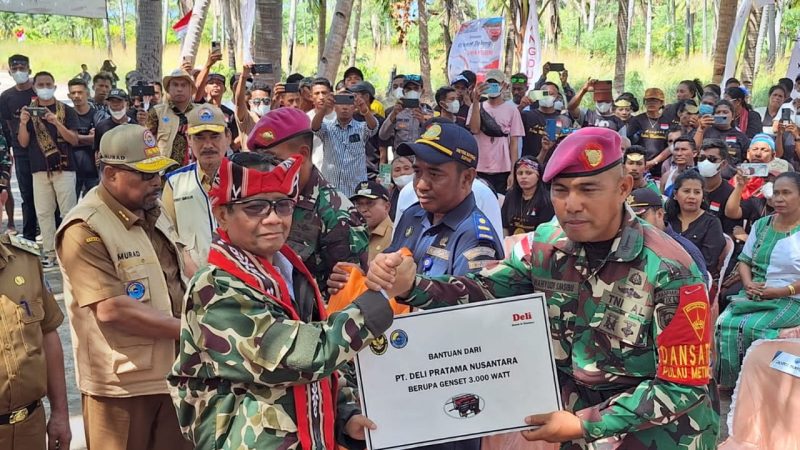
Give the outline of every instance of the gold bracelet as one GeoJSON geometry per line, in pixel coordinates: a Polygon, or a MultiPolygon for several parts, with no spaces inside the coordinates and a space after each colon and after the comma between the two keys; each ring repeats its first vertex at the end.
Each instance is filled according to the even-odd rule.
{"type": "Polygon", "coordinates": [[[794,286],[791,284],[790,283],[787,287],[791,296],[793,296],[796,294],[796,290],[794,286]]]}

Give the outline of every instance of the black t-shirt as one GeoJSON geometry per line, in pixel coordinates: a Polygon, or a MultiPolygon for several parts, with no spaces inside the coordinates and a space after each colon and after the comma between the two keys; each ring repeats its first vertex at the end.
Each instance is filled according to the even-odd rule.
{"type": "MultiPolygon", "coordinates": [[[[467,124],[467,118],[469,113],[470,107],[464,104],[461,104],[459,110],[456,114],[456,123],[457,123],[467,128],[469,128],[467,124]]],[[[388,117],[389,113],[387,111],[386,116],[388,117]]]]}
{"type": "Polygon", "coordinates": [[[541,224],[550,221],[554,215],[554,210],[552,204],[549,200],[549,193],[543,192],[544,195],[534,195],[530,200],[525,200],[520,197],[514,198],[508,194],[501,209],[502,222],[503,228],[507,230],[512,235],[533,232],[541,224]],[[519,208],[513,207],[512,202],[517,201],[521,203],[519,208]]]}
{"type": "MultiPolygon", "coordinates": [[[[722,231],[720,221],[713,215],[708,212],[706,212],[689,224],[686,230],[680,231],[680,235],[686,238],[694,244],[701,252],[706,262],[707,269],[714,276],[718,275],[720,268],[720,263],[719,258],[726,244],[722,231]]],[[[683,227],[679,217],[675,217],[668,222],[677,233],[683,227]]]]}
{"type": "Polygon", "coordinates": [[[706,194],[709,204],[708,212],[718,218],[721,223],[723,231],[727,234],[732,234],[733,228],[736,226],[741,226],[742,221],[728,218],[725,214],[725,208],[730,195],[734,189],[726,180],[722,180],[722,184],[713,191],[707,192],[706,194]]]}
{"type": "Polygon", "coordinates": [[[611,113],[611,114],[603,116],[594,110],[588,110],[583,116],[583,121],[581,125],[583,127],[597,127],[610,129],[614,131],[620,131],[625,125],[623,121],[611,113]]]}
{"type": "MultiPolygon", "coordinates": [[[[670,126],[670,119],[662,116],[657,119],[651,119],[644,113],[631,118],[628,124],[627,133],[631,143],[643,146],[646,154],[646,160],[650,160],[654,158],[667,148],[667,136],[670,126]]],[[[661,164],[657,164],[649,172],[656,177],[661,177],[661,164]]]]}
{"type": "Polygon", "coordinates": [[[571,119],[558,112],[545,113],[538,109],[521,112],[521,116],[525,132],[523,139],[522,156],[529,156],[534,158],[538,156],[541,150],[541,145],[542,137],[547,135],[546,126],[548,119],[555,119],[557,128],[567,128],[571,127],[572,123],[571,119]]]}
{"type": "MultiPolygon", "coordinates": [[[[95,152],[94,144],[89,145],[75,146],[70,154],[77,177],[82,178],[97,178],[98,174],[94,156],[95,152]]],[[[74,129],[79,135],[83,136],[88,135],[91,130],[95,127],[95,118],[97,110],[91,105],[89,111],[83,115],[75,111],[77,116],[78,126],[74,129]]]]}
{"type": "Polygon", "coordinates": [[[3,134],[7,141],[14,150],[15,155],[19,155],[20,152],[25,153],[26,150],[19,144],[18,135],[20,111],[22,107],[29,106],[32,100],[35,96],[35,92],[32,88],[22,91],[18,91],[15,87],[11,87],[0,94],[0,119],[2,119],[2,128],[3,134]]]}
{"type": "MultiPolygon", "coordinates": [[[[96,152],[100,150],[100,143],[103,135],[112,129],[122,124],[115,122],[111,116],[102,120],[96,124],[95,129],[95,142],[94,146],[96,152]]],[[[127,117],[128,124],[136,122],[129,117],[127,117]]]]}
{"type": "MultiPolygon", "coordinates": [[[[31,168],[31,173],[42,172],[52,170],[74,170],[70,156],[73,147],[59,135],[56,127],[40,118],[59,150],[60,154],[51,156],[46,158],[42,150],[34,128],[34,118],[31,119],[26,126],[30,136],[30,141],[27,148],[30,160],[31,168]]],[[[73,108],[67,105],[63,105],[64,109],[64,124],[66,128],[75,131],[78,127],[78,115],[73,108]]],[[[57,104],[46,106],[52,113],[56,114],[57,104]]]]}
{"type": "Polygon", "coordinates": [[[730,166],[734,166],[745,160],[747,148],[749,148],[750,140],[745,134],[735,128],[731,128],[728,130],[720,130],[715,127],[710,127],[704,131],[703,140],[710,139],[719,139],[727,143],[728,149],[730,166]]]}

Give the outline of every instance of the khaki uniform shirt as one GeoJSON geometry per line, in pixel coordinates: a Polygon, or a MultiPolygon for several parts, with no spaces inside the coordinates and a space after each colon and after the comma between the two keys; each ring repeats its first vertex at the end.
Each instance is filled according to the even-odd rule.
{"type": "Polygon", "coordinates": [[[393,223],[390,217],[388,217],[375,228],[375,229],[370,232],[368,257],[370,262],[374,259],[376,255],[381,253],[390,246],[393,234],[393,223]]]}
{"type": "MultiPolygon", "coordinates": [[[[116,269],[107,249],[98,235],[85,222],[78,222],[65,230],[61,245],[58,250],[62,269],[72,280],[82,280],[71,287],[80,306],[84,307],[115,296],[126,295],[125,287],[118,277],[116,269]]],[[[161,212],[160,208],[154,208],[146,212],[144,220],[119,203],[101,184],[98,188],[98,195],[113,211],[117,211],[117,216],[129,230],[134,226],[142,226],[150,238],[162,268],[168,288],[174,317],[180,317],[182,301],[185,289],[182,281],[178,259],[167,237],[154,227],[161,212]]]]}
{"type": "Polygon", "coordinates": [[[43,348],[43,336],[57,329],[63,320],[64,316],[44,281],[44,278],[36,247],[28,249],[16,238],[0,234],[0,350],[3,356],[0,360],[0,414],[4,414],[28,405],[44,396],[46,392],[47,378],[45,355],[43,348]]]}

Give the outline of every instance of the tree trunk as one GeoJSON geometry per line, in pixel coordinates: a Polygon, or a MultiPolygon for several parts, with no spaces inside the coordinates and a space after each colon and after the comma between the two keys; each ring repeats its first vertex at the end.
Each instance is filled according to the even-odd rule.
{"type": "Polygon", "coordinates": [[[757,38],[756,43],[755,58],[754,67],[757,69],[761,64],[761,60],[762,50],[764,46],[764,42],[768,20],[768,14],[764,14],[766,6],[761,9],[761,19],[759,23],[757,38]]]}
{"type": "Polygon", "coordinates": [[[666,44],[667,52],[671,57],[675,50],[676,32],[675,34],[676,26],[676,22],[675,17],[676,13],[675,0],[667,0],[667,23],[668,27],[667,34],[667,40],[666,44]]]}
{"type": "Polygon", "coordinates": [[[375,59],[377,55],[377,51],[381,46],[381,41],[380,22],[377,14],[373,13],[371,16],[371,31],[373,40],[372,44],[375,57],[372,59],[375,59]]]}
{"type": "Polygon", "coordinates": [[[428,16],[426,5],[426,0],[418,0],[418,20],[419,40],[420,62],[420,68],[423,79],[423,87],[424,91],[422,97],[424,101],[431,103],[434,94],[431,83],[431,69],[429,49],[428,16]]]}
{"type": "MultiPolygon", "coordinates": [[[[259,74],[254,77],[271,85],[280,81],[282,77],[281,65],[282,37],[282,0],[256,0],[256,11],[254,35],[254,62],[259,63],[272,62],[273,74],[259,74]]],[[[243,43],[249,46],[250,43],[243,43]]]]}
{"type": "Polygon", "coordinates": [[[296,36],[297,6],[298,0],[290,0],[290,9],[288,27],[289,27],[288,34],[288,68],[289,66],[288,72],[293,73],[295,68],[294,61],[294,53],[296,42],[296,36]]]}
{"type": "Polygon", "coordinates": [[[339,66],[341,62],[343,49],[349,26],[350,16],[353,4],[353,0],[337,0],[330,30],[326,39],[323,54],[319,61],[317,73],[317,77],[324,77],[333,81],[338,74],[339,66]]]}
{"type": "Polygon", "coordinates": [[[593,33],[595,23],[596,15],[596,6],[597,0],[589,0],[589,10],[588,25],[587,30],[589,33],[593,33]]]}
{"type": "Polygon", "coordinates": [[[162,11],[163,11],[161,27],[162,31],[161,42],[162,50],[166,45],[166,38],[168,33],[170,29],[169,16],[169,0],[163,0],[162,7],[162,11]]]}
{"type": "Polygon", "coordinates": [[[103,19],[105,35],[106,48],[107,52],[108,59],[113,59],[112,44],[111,40],[110,25],[110,21],[107,19],[103,19]]]}
{"type": "Polygon", "coordinates": [[[517,18],[518,14],[517,9],[516,2],[513,0],[509,4],[505,38],[506,40],[504,60],[504,72],[507,74],[511,74],[515,72],[514,67],[514,62],[516,43],[515,37],[520,34],[517,28],[517,18]]]}
{"type": "Polygon", "coordinates": [[[144,0],[136,0],[136,69],[145,79],[154,80],[162,80],[162,31],[161,22],[163,5],[160,1],[144,0]]]}
{"type": "Polygon", "coordinates": [[[236,70],[236,55],[238,39],[233,27],[231,9],[231,0],[220,0],[220,6],[223,18],[223,25],[225,40],[225,44],[228,60],[227,66],[236,70]]]}
{"type": "Polygon", "coordinates": [[[646,0],[646,22],[645,26],[646,30],[645,49],[645,63],[646,67],[650,67],[652,60],[652,23],[653,15],[652,0],[646,0]]]}
{"type": "Polygon", "coordinates": [[[192,15],[185,35],[183,39],[183,43],[181,49],[181,61],[188,58],[193,66],[195,63],[197,53],[205,23],[206,18],[211,0],[195,0],[192,15]]]}
{"type": "Polygon", "coordinates": [[[703,0],[702,21],[702,51],[703,59],[707,61],[709,52],[708,53],[707,19],[708,0],[703,0]]]}
{"type": "Polygon", "coordinates": [[[684,54],[684,58],[687,59],[692,51],[693,45],[693,17],[691,11],[691,5],[689,0],[685,0],[686,11],[685,12],[685,31],[684,54]]]}
{"type": "Polygon", "coordinates": [[[327,0],[318,0],[319,4],[319,17],[317,33],[318,61],[322,60],[324,54],[326,43],[327,10],[327,0]]]}
{"type": "Polygon", "coordinates": [[[626,67],[628,38],[628,0],[617,0],[618,8],[616,46],[616,57],[614,81],[614,88],[617,93],[624,93],[626,67]]]}
{"type": "Polygon", "coordinates": [[[362,8],[362,0],[357,0],[355,8],[355,16],[353,19],[353,27],[351,47],[351,52],[349,62],[349,66],[352,67],[356,66],[356,62],[358,46],[358,39],[360,27],[360,23],[362,8]]]}
{"type": "Polygon", "coordinates": [[[120,22],[121,28],[120,35],[120,39],[123,50],[127,50],[126,29],[126,15],[125,0],[120,0],[120,22]]]}
{"type": "Polygon", "coordinates": [[[628,0],[628,7],[627,11],[628,13],[627,18],[628,22],[627,23],[627,27],[626,42],[629,43],[630,41],[630,34],[632,27],[633,29],[634,16],[635,4],[635,0],[628,0]]]}
{"type": "Polygon", "coordinates": [[[558,2],[555,0],[550,0],[551,16],[551,25],[553,49],[554,52],[557,56],[559,44],[559,37],[561,29],[560,23],[560,19],[558,6],[558,2]]]}
{"type": "Polygon", "coordinates": [[[714,64],[713,75],[712,79],[713,83],[720,84],[725,70],[727,52],[730,42],[733,26],[735,21],[737,6],[737,0],[720,0],[719,5],[719,12],[718,27],[715,41],[716,41],[713,58],[714,64]]]}
{"type": "Polygon", "coordinates": [[[753,82],[756,72],[755,60],[757,51],[756,47],[761,13],[755,5],[751,8],[747,23],[747,28],[745,38],[743,63],[740,80],[742,83],[749,82],[753,82]]]}
{"type": "Polygon", "coordinates": [[[766,30],[768,42],[768,48],[766,64],[768,72],[773,73],[776,59],[776,38],[775,29],[776,9],[776,5],[768,3],[765,7],[765,10],[767,18],[766,30]]]}

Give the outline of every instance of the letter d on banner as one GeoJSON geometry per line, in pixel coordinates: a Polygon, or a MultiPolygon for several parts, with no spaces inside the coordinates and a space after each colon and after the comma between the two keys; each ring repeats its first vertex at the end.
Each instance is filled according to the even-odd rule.
{"type": "Polygon", "coordinates": [[[522,54],[520,71],[526,74],[528,78],[528,88],[533,89],[534,83],[538,80],[542,73],[541,52],[541,42],[539,32],[538,16],[537,11],[538,9],[536,0],[529,0],[528,10],[529,9],[527,21],[522,54]]]}

